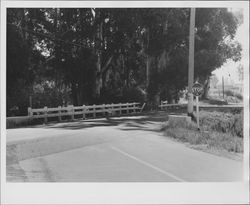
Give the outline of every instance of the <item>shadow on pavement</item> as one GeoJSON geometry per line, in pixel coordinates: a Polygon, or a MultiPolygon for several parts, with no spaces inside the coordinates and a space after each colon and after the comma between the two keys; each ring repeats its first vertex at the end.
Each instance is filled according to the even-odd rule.
{"type": "Polygon", "coordinates": [[[96,119],[83,120],[70,122],[60,123],[47,124],[44,128],[64,129],[71,130],[75,130],[89,128],[105,126],[116,126],[119,128],[118,129],[126,131],[127,130],[137,130],[156,131],[160,131],[159,127],[163,122],[167,121],[167,117],[168,118],[166,113],[158,114],[160,113],[155,113],[151,114],[136,116],[127,116],[115,117],[96,119]]]}

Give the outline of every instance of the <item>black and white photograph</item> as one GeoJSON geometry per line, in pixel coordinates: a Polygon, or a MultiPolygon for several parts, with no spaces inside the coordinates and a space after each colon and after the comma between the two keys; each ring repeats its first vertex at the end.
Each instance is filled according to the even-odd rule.
{"type": "MultiPolygon", "coordinates": [[[[41,187],[46,186],[69,187],[73,184],[83,185],[90,193],[95,184],[102,186],[96,190],[105,190],[105,184],[128,185],[152,186],[180,186],[190,184],[199,190],[198,184],[207,184],[219,189],[215,196],[228,197],[224,201],[230,203],[249,203],[249,113],[249,2],[222,2],[216,6],[216,2],[201,2],[191,3],[179,1],[175,3],[159,2],[109,2],[53,2],[9,1],[1,4],[1,162],[1,178],[9,191],[5,196],[6,204],[16,204],[20,193],[15,199],[11,199],[11,190],[18,191],[22,185],[31,191],[31,186],[41,187]],[[234,183],[239,185],[239,197],[231,195],[236,186],[227,193],[225,189],[220,190],[220,185],[227,187],[234,183]]],[[[171,198],[170,203],[187,203],[189,192],[185,191],[187,196],[183,197],[176,195],[177,200],[171,198]]],[[[213,203],[217,201],[208,194],[214,189],[209,187],[205,196],[213,203]]],[[[146,199],[143,203],[166,203],[162,200],[146,199]]],[[[125,203],[141,204],[140,197],[135,201],[127,199],[125,203]]],[[[119,203],[115,199],[108,201],[107,195],[103,204],[119,203]]],[[[83,202],[74,198],[70,204],[83,202]]],[[[32,197],[23,202],[35,203],[32,197]]],[[[47,203],[49,199],[42,199],[39,204],[47,203]]],[[[63,199],[58,199],[57,203],[62,203],[63,199]]],[[[201,202],[198,196],[195,203],[201,202]]]]}

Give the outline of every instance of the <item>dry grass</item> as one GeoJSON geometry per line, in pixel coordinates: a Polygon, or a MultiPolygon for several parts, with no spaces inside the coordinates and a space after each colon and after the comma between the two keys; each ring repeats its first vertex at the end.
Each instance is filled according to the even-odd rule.
{"type": "Polygon", "coordinates": [[[211,131],[215,131],[230,134],[233,136],[236,136],[242,138],[243,136],[243,112],[237,113],[235,113],[215,112],[201,111],[200,114],[200,123],[202,126],[204,130],[211,131]]]}
{"type": "Polygon", "coordinates": [[[202,130],[198,131],[195,123],[185,124],[177,125],[179,124],[168,124],[164,127],[165,133],[168,136],[178,140],[179,141],[186,142],[192,145],[200,145],[205,146],[208,148],[214,148],[223,150],[227,150],[228,152],[232,152],[243,153],[243,120],[242,113],[234,115],[234,114],[221,113],[217,112],[205,112],[205,111],[201,113],[201,129],[202,130]]]}

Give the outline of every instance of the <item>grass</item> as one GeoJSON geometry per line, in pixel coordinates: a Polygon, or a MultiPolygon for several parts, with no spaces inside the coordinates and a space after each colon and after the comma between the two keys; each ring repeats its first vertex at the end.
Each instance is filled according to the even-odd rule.
{"type": "Polygon", "coordinates": [[[222,91],[218,91],[221,92],[221,96],[218,96],[218,92],[215,92],[211,95],[210,96],[208,100],[209,102],[207,103],[221,105],[231,103],[242,103],[243,99],[243,97],[241,93],[235,91],[229,90],[225,90],[224,93],[224,99],[222,99],[222,91]]]}
{"type": "Polygon", "coordinates": [[[216,132],[231,134],[232,136],[236,136],[242,138],[243,138],[243,112],[237,113],[228,113],[215,111],[211,112],[205,111],[201,111],[200,114],[200,124],[202,125],[203,129],[210,131],[218,131],[216,132]]]}
{"type": "Polygon", "coordinates": [[[238,98],[239,100],[243,100],[243,97],[241,93],[235,92],[231,90],[225,90],[225,92],[224,92],[226,96],[230,96],[238,98]]]}
{"type": "Polygon", "coordinates": [[[210,99],[204,99],[203,102],[213,105],[227,105],[228,104],[225,100],[213,98],[208,98],[210,99]]]}
{"type": "Polygon", "coordinates": [[[197,130],[197,126],[194,122],[186,124],[181,123],[169,123],[164,127],[165,135],[173,138],[179,141],[188,143],[192,145],[202,146],[211,149],[223,150],[229,152],[239,153],[243,153],[243,113],[237,114],[218,112],[214,112],[202,111],[200,119],[200,131],[197,130]]]}

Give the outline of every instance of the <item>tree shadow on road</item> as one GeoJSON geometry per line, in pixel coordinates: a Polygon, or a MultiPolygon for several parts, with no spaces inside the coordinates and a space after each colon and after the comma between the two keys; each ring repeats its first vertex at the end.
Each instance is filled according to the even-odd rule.
{"type": "Polygon", "coordinates": [[[151,114],[147,114],[138,116],[127,116],[115,117],[105,118],[95,119],[81,120],[69,122],[59,123],[51,123],[46,125],[45,128],[63,129],[68,130],[74,130],[90,128],[99,127],[110,127],[112,126],[124,131],[129,130],[137,130],[156,131],[160,131],[161,124],[167,121],[167,117],[168,118],[166,113],[149,113],[151,114]]]}

